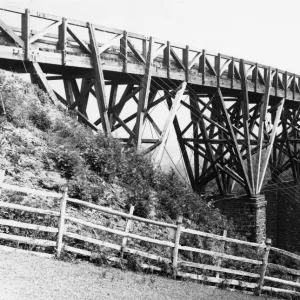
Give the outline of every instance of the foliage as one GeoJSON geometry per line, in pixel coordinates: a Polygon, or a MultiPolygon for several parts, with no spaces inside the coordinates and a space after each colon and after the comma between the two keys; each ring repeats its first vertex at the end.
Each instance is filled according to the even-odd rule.
{"type": "MultiPolygon", "coordinates": [[[[178,215],[182,215],[193,222],[198,229],[220,233],[226,228],[233,231],[232,225],[219,212],[208,205],[203,198],[196,194],[180,180],[173,169],[166,173],[154,166],[149,158],[142,155],[136,149],[125,146],[117,139],[100,134],[95,134],[83,125],[79,124],[74,113],[65,111],[61,105],[54,106],[47,95],[35,86],[22,80],[14,74],[2,72],[0,76],[0,88],[7,114],[7,120],[16,128],[24,128],[44,141],[46,148],[35,154],[43,157],[44,169],[58,172],[68,182],[69,192],[72,197],[98,203],[105,190],[105,184],[116,184],[124,189],[125,199],[125,206],[135,205],[135,214],[145,217],[155,217],[175,220],[178,215]]],[[[20,160],[24,154],[17,150],[14,154],[7,154],[7,158],[12,155],[19,156],[9,160],[11,164],[20,160]]]]}

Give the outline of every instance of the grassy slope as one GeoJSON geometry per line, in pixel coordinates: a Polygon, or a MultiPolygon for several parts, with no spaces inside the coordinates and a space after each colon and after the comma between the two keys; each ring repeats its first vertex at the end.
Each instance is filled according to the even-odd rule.
{"type": "MultiPolygon", "coordinates": [[[[242,300],[259,299],[256,297],[235,292],[230,292],[225,290],[221,290],[191,282],[177,281],[151,275],[139,274],[135,273],[102,266],[98,267],[87,263],[71,264],[60,261],[35,257],[30,255],[0,252],[0,276],[1,280],[0,291],[0,300],[34,299],[39,300],[62,299],[78,299],[82,300],[105,299],[109,300],[130,299],[138,300],[141,299],[159,299],[163,300],[168,299],[179,300],[183,299],[212,300],[242,300]]],[[[260,297],[266,299],[272,299],[268,297],[260,297]]]]}

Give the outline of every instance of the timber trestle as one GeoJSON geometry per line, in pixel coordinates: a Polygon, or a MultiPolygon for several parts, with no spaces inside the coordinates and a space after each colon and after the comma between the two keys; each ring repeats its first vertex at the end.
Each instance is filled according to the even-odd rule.
{"type": "Polygon", "coordinates": [[[275,181],[282,180],[290,173],[294,181],[299,181],[300,163],[299,157],[300,143],[299,117],[300,109],[300,76],[256,63],[221,54],[214,54],[203,50],[133,33],[32,11],[11,10],[2,8],[0,12],[0,68],[22,73],[30,72],[33,82],[39,84],[55,102],[59,101],[78,114],[78,119],[97,131],[101,130],[108,135],[112,134],[120,128],[127,134],[123,141],[143,149],[144,153],[152,153],[155,161],[160,163],[170,131],[175,131],[190,184],[197,192],[204,193],[215,185],[221,195],[231,194],[241,188],[251,197],[260,194],[268,173],[268,179],[275,181]],[[159,125],[151,113],[153,108],[164,102],[169,110],[164,117],[164,126],[159,125]],[[97,100],[98,118],[92,122],[87,115],[87,106],[90,94],[97,100]],[[143,138],[146,119],[157,134],[157,138],[143,138]],[[122,111],[129,101],[135,101],[135,110],[126,118],[122,118],[122,111]],[[62,81],[65,93],[65,97],[51,87],[50,81],[62,81]],[[10,15],[20,19],[21,29],[10,25],[10,15]],[[188,118],[183,123],[179,116],[179,109],[188,111],[188,118]],[[46,24],[38,30],[37,20],[46,24]],[[77,85],[81,78],[81,86],[77,85]]]}

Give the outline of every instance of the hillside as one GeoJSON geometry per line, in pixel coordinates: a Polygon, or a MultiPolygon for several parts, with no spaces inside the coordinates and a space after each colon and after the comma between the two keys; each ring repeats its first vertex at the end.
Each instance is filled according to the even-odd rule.
{"type": "Polygon", "coordinates": [[[1,119],[0,124],[0,139],[1,151],[0,168],[5,170],[9,181],[19,185],[41,189],[60,191],[67,185],[69,196],[101,205],[119,209],[128,209],[130,205],[135,205],[135,214],[146,217],[169,220],[175,220],[180,213],[188,219],[199,229],[220,234],[225,229],[233,232],[233,228],[229,221],[183,184],[171,169],[167,174],[154,167],[149,158],[142,156],[134,149],[125,147],[117,139],[106,137],[100,134],[95,134],[78,122],[73,112],[68,111],[58,103],[51,103],[47,95],[36,86],[24,81],[15,74],[1,71],[0,76],[0,90],[5,108],[0,106],[1,119]]]}

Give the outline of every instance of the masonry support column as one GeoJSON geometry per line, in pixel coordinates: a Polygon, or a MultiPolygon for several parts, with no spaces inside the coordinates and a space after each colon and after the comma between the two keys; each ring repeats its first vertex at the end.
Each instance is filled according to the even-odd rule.
{"type": "Polygon", "coordinates": [[[245,196],[239,197],[223,198],[214,202],[214,206],[220,209],[221,213],[233,220],[234,224],[239,232],[246,237],[247,237],[248,241],[259,243],[265,240],[266,236],[266,206],[265,195],[257,195],[255,196],[245,196]]]}

